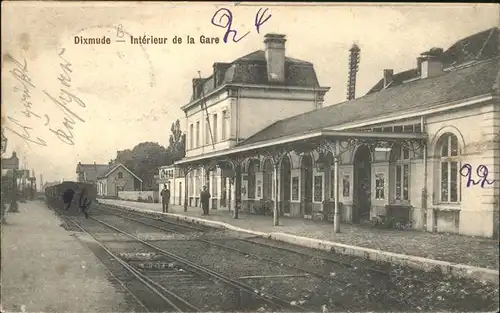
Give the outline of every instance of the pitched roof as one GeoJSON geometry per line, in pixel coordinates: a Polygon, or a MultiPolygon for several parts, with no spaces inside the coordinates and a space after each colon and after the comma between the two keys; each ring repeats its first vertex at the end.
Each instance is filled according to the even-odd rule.
{"type": "Polygon", "coordinates": [[[57,181],[55,182],[48,182],[44,183],[42,189],[43,189],[53,186],[60,184],[62,182],[57,182],[57,181]]]}
{"type": "Polygon", "coordinates": [[[466,63],[470,61],[490,59],[499,55],[500,31],[498,27],[494,27],[489,29],[464,38],[458,41],[443,53],[443,63],[446,65],[456,65],[466,63]]]}
{"type": "MultiPolygon", "coordinates": [[[[394,87],[398,86],[402,84],[406,81],[417,77],[420,75],[419,70],[415,68],[398,73],[394,74],[391,83],[390,82],[390,87],[394,87]]],[[[384,80],[383,78],[373,86],[367,93],[368,94],[380,91],[385,88],[384,87],[384,80]]]]}
{"type": "Polygon", "coordinates": [[[245,140],[238,145],[244,145],[291,135],[299,134],[327,127],[338,126],[351,122],[365,120],[414,109],[423,110],[437,105],[469,98],[490,93],[494,90],[499,72],[499,57],[449,72],[439,76],[428,78],[407,83],[396,87],[385,89],[379,92],[366,95],[357,99],[322,108],[276,122],[245,140]]]}
{"type": "Polygon", "coordinates": [[[115,166],[109,169],[108,171],[101,175],[97,177],[98,179],[101,178],[105,178],[107,177],[119,168],[121,167],[123,168],[140,181],[142,182],[143,180],[136,175],[130,170],[125,166],[122,164],[120,163],[115,166]]]}
{"type": "Polygon", "coordinates": [[[80,162],[77,166],[76,173],[84,172],[86,175],[86,179],[89,181],[94,181],[100,176],[107,172],[109,169],[109,165],[107,164],[81,164],[80,162]]]}
{"type": "MultiPolygon", "coordinates": [[[[204,94],[208,94],[219,86],[229,83],[239,83],[261,85],[269,84],[267,72],[266,58],[264,50],[258,50],[241,57],[228,64],[226,68],[221,75],[223,77],[216,87],[214,83],[214,74],[208,77],[203,79],[203,85],[202,89],[204,94]]],[[[302,87],[320,87],[313,64],[309,62],[289,57],[285,57],[285,80],[283,85],[287,86],[302,87]]],[[[191,94],[191,101],[196,101],[195,94],[191,94]]]]}
{"type": "MultiPolygon", "coordinates": [[[[480,61],[490,59],[499,56],[500,38],[500,31],[498,27],[494,27],[489,29],[464,38],[456,42],[445,51],[443,53],[441,57],[444,67],[457,66],[473,61],[480,61]]],[[[391,84],[388,88],[392,88],[401,85],[405,81],[419,77],[419,69],[415,68],[394,74],[391,84]]],[[[382,78],[369,90],[367,94],[380,91],[380,90],[384,89],[384,79],[382,78]]]]}

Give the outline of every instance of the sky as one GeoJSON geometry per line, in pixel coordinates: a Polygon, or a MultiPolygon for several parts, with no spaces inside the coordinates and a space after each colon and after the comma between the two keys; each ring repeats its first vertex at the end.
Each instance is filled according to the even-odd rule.
{"type": "Polygon", "coordinates": [[[354,42],[361,48],[356,97],[362,96],[381,78],[384,69],[392,69],[396,72],[415,67],[417,55],[433,47],[447,48],[461,38],[499,25],[499,6],[482,4],[372,5],[368,4],[302,5],[264,3],[240,4],[226,3],[94,2],[77,3],[37,2],[2,2],[2,123],[8,142],[5,157],[16,151],[23,168],[33,169],[37,178],[43,173],[43,181],[76,179],[76,163],[106,163],[116,156],[116,150],[130,149],[140,142],[153,141],[167,147],[171,123],[180,118],[182,127],[184,114],[180,108],[188,102],[192,89],[192,80],[200,72],[203,77],[210,76],[214,62],[228,62],[264,47],[263,40],[266,33],[286,34],[286,55],[313,63],[321,85],[331,88],[325,98],[325,107],[345,100],[348,68],[348,50],[354,42]],[[222,40],[226,30],[210,23],[217,10],[226,8],[232,13],[232,29],[238,30],[238,36],[250,32],[238,42],[222,40]],[[75,45],[74,36],[101,38],[106,35],[113,42],[109,45],[75,45]],[[167,37],[167,44],[130,44],[130,36],[167,37]],[[261,7],[271,17],[256,30],[255,17],[261,7]],[[219,44],[200,44],[200,35],[219,38],[219,44]],[[195,44],[186,44],[188,34],[195,39],[195,44]],[[176,35],[184,42],[175,44],[171,41],[176,35]],[[122,37],[126,42],[114,42],[122,37]]]}

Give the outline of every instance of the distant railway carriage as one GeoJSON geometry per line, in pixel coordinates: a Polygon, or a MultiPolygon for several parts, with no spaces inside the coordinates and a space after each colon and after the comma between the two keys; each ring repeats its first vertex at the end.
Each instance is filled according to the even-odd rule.
{"type": "Polygon", "coordinates": [[[97,194],[97,190],[95,185],[86,183],[69,181],[66,181],[60,184],[51,186],[45,188],[45,194],[46,204],[51,208],[61,211],[67,211],[68,214],[73,215],[79,214],[83,211],[81,207],[87,205],[92,202],[95,203],[97,194]],[[68,199],[68,195],[71,201],[68,204],[68,199]]]}

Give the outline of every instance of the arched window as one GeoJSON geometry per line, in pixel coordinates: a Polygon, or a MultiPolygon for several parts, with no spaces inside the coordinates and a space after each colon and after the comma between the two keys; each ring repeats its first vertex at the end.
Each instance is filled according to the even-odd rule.
{"type": "Polygon", "coordinates": [[[400,145],[395,145],[391,151],[391,160],[392,170],[393,179],[390,180],[393,185],[391,189],[394,190],[393,195],[393,202],[409,202],[410,200],[410,152],[408,148],[400,145]]]}
{"type": "Polygon", "coordinates": [[[456,203],[460,202],[460,197],[459,186],[460,182],[459,177],[459,162],[458,158],[459,154],[458,139],[454,134],[446,133],[439,139],[437,147],[438,147],[440,155],[440,182],[439,186],[440,190],[440,201],[444,203],[456,203]]]}

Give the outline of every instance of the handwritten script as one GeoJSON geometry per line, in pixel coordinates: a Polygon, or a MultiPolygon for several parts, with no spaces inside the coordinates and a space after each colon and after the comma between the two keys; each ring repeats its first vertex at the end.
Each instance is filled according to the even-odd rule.
{"type": "MultiPolygon", "coordinates": [[[[62,49],[58,54],[60,61],[60,67],[62,71],[58,78],[60,85],[59,94],[57,98],[46,90],[41,90],[44,95],[63,112],[65,116],[61,127],[56,126],[52,126],[49,114],[40,114],[35,112],[31,98],[32,91],[36,90],[36,86],[29,75],[28,66],[26,59],[22,63],[10,56],[7,57],[15,64],[15,68],[9,71],[15,79],[21,83],[21,89],[17,86],[13,88],[13,92],[21,92],[21,102],[24,107],[23,113],[26,118],[43,120],[46,127],[64,143],[70,145],[74,145],[73,134],[72,130],[77,121],[84,122],[86,121],[67,106],[71,103],[74,103],[81,107],[85,108],[86,106],[82,100],[68,90],[71,86],[71,82],[72,64],[64,57],[65,49],[62,49]]],[[[13,128],[6,124],[5,128],[21,138],[28,144],[33,143],[42,146],[47,146],[47,142],[40,137],[32,138],[33,127],[27,126],[23,124],[16,118],[9,116],[6,118],[15,125],[13,128]]]]}
{"type": "Polygon", "coordinates": [[[470,186],[479,185],[482,189],[486,185],[491,185],[495,183],[496,182],[495,180],[489,181],[487,178],[489,173],[488,168],[484,165],[479,165],[476,169],[476,173],[479,178],[477,181],[472,178],[472,166],[469,164],[465,164],[461,167],[460,171],[460,175],[467,178],[466,188],[467,187],[468,189],[470,186]]]}
{"type": "MultiPolygon", "coordinates": [[[[227,29],[226,30],[223,40],[226,44],[231,33],[233,42],[238,42],[248,35],[251,31],[247,31],[244,35],[238,37],[238,31],[232,28],[233,16],[232,12],[226,8],[221,8],[215,12],[215,13],[212,17],[211,22],[214,26],[227,29]]],[[[260,35],[260,27],[268,21],[272,16],[271,14],[268,14],[268,8],[264,9],[260,8],[255,15],[254,24],[256,30],[260,35]]]]}

